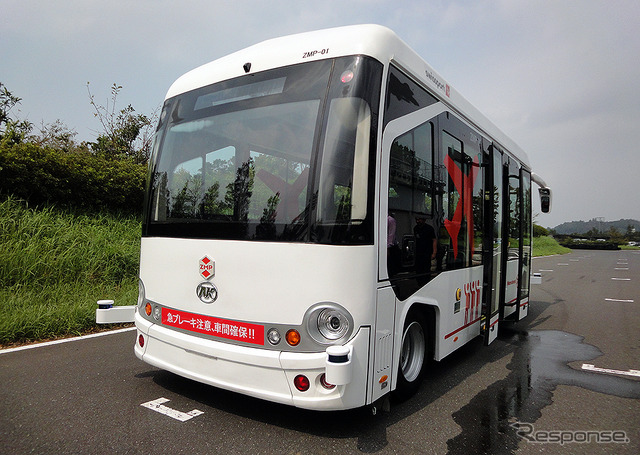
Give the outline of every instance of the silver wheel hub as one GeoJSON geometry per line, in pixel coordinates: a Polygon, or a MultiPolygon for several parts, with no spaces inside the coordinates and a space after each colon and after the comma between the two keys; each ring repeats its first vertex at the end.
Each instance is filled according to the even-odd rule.
{"type": "Polygon", "coordinates": [[[400,359],[400,369],[406,381],[411,382],[415,381],[418,377],[421,371],[425,355],[426,347],[423,330],[421,326],[418,322],[414,321],[407,326],[403,334],[402,341],[402,347],[400,359]]]}

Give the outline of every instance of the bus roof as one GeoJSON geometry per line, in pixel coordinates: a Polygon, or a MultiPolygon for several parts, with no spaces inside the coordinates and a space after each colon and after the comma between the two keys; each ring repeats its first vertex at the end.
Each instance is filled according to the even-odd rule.
{"type": "Polygon", "coordinates": [[[452,110],[495,142],[503,149],[530,169],[528,157],[522,149],[454,89],[451,85],[390,29],[377,25],[355,25],[321,30],[276,38],[264,41],[201,66],[183,75],[172,84],[167,93],[166,98],[170,98],[179,94],[220,81],[231,79],[246,74],[309,61],[352,55],[366,55],[374,58],[386,65],[391,62],[400,68],[416,81],[427,88],[452,110]],[[250,70],[246,70],[245,64],[250,64],[250,70]]]}

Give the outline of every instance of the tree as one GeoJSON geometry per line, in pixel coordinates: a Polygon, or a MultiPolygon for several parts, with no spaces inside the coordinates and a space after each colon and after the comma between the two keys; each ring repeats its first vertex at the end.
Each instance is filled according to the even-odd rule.
{"type": "Polygon", "coordinates": [[[41,147],[47,147],[67,152],[74,150],[77,146],[74,138],[78,133],[68,128],[61,120],[57,119],[55,122],[47,124],[42,123],[40,129],[40,133],[29,138],[29,141],[41,147]]]}
{"type": "Polygon", "coordinates": [[[624,239],[622,233],[616,228],[612,226],[609,231],[609,237],[611,241],[615,243],[620,244],[624,243],[624,239]]]}
{"type": "Polygon", "coordinates": [[[94,115],[101,123],[103,131],[97,138],[96,142],[89,144],[93,152],[107,159],[130,159],[137,163],[142,164],[146,163],[149,157],[152,138],[151,129],[155,115],[150,118],[143,114],[137,114],[131,104],[120,110],[116,110],[117,99],[122,87],[114,83],[111,88],[111,104],[108,100],[105,106],[96,103],[88,82],[87,87],[90,103],[94,109],[94,115]]]}
{"type": "Polygon", "coordinates": [[[596,238],[602,237],[603,233],[600,231],[595,227],[594,227],[585,233],[585,235],[586,237],[592,240],[596,238]]]}
{"type": "Polygon", "coordinates": [[[4,131],[3,130],[3,125],[6,125],[12,119],[9,115],[10,112],[22,99],[10,93],[4,84],[0,81],[0,132],[4,131]]]}
{"type": "Polygon", "coordinates": [[[631,238],[636,231],[636,228],[631,224],[628,224],[626,230],[626,236],[631,238]]]}
{"type": "Polygon", "coordinates": [[[10,92],[2,82],[0,82],[0,140],[4,143],[19,143],[23,142],[30,132],[32,128],[32,124],[26,120],[20,121],[11,117],[10,112],[14,107],[20,103],[21,99],[10,92]]]}

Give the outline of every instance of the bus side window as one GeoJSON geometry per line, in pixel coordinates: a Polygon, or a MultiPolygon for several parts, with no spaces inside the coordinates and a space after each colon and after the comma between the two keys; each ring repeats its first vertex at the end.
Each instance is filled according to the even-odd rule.
{"type": "Polygon", "coordinates": [[[387,97],[385,105],[384,123],[385,125],[391,121],[430,105],[434,104],[439,101],[435,97],[404,74],[398,69],[395,66],[391,65],[389,73],[387,97]]]}
{"type": "Polygon", "coordinates": [[[391,147],[389,175],[389,218],[390,232],[393,238],[388,238],[388,262],[389,274],[391,278],[402,276],[426,275],[430,274],[435,230],[432,222],[433,198],[432,188],[433,176],[433,124],[428,122],[411,130],[395,139],[391,147]],[[392,224],[395,228],[393,232],[392,224]]]}

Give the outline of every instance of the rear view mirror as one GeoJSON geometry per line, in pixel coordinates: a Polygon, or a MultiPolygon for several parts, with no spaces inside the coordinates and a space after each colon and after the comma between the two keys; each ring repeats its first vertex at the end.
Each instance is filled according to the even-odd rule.
{"type": "Polygon", "coordinates": [[[541,212],[545,213],[549,213],[550,212],[551,204],[551,192],[550,188],[546,187],[538,189],[540,197],[541,212]]]}

